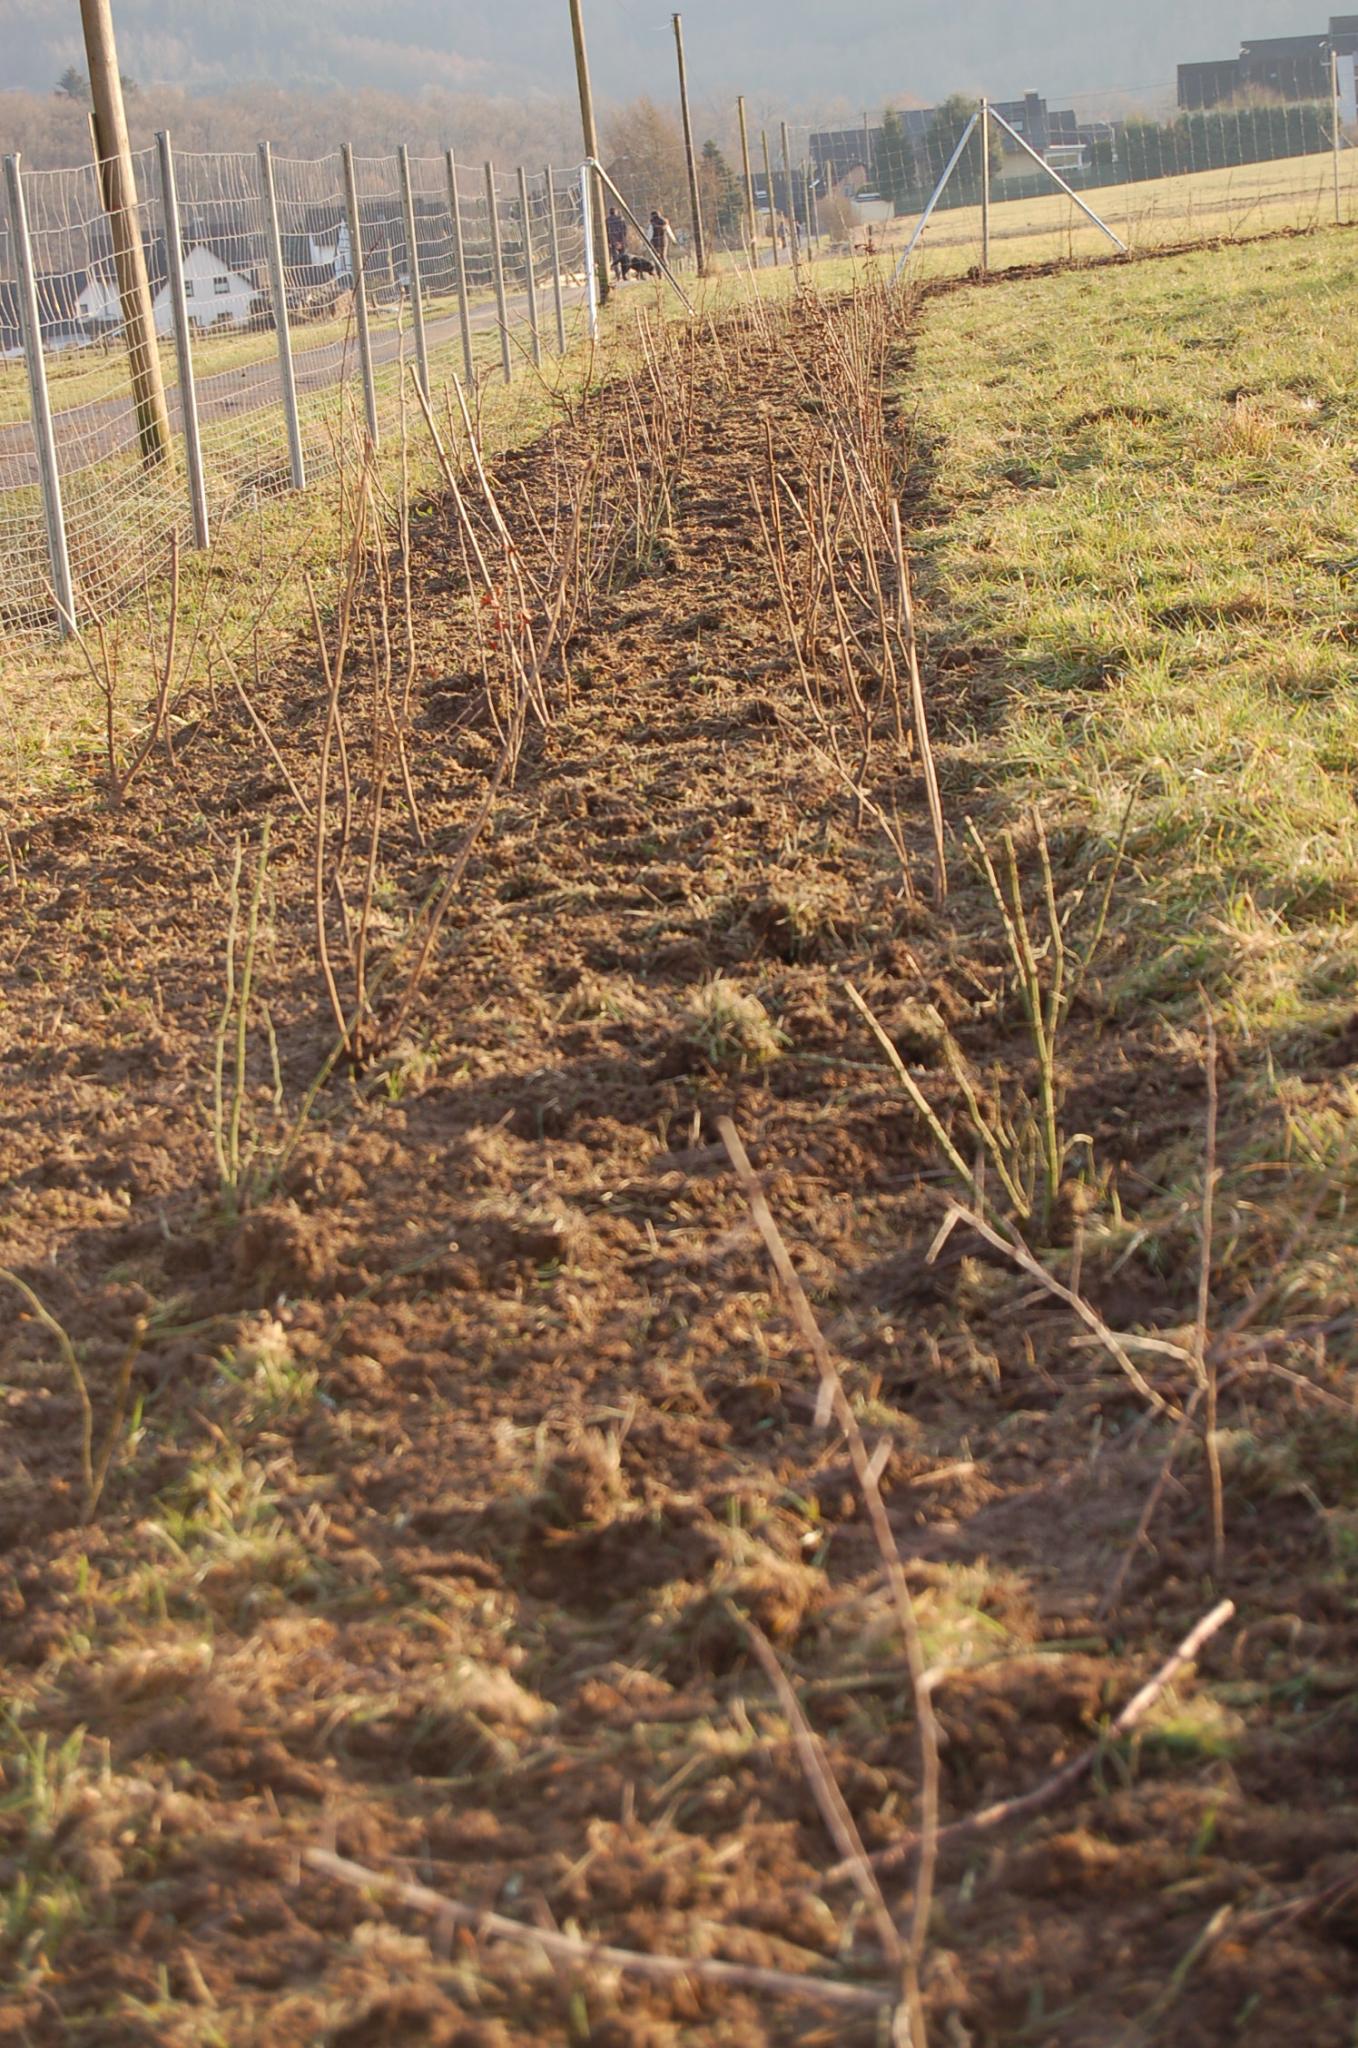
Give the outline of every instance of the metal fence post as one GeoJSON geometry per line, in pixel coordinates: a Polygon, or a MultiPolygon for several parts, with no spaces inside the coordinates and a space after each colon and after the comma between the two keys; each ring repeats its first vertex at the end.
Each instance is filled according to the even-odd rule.
{"type": "Polygon", "coordinates": [[[427,400],[431,398],[427,344],[422,297],[422,286],[408,145],[402,143],[397,151],[407,246],[407,268],[416,347],[417,366],[421,387],[427,400]]]}
{"type": "Polygon", "coordinates": [[[493,164],[487,160],[485,167],[485,177],[490,247],[501,342],[502,373],[505,383],[512,381],[512,365],[501,240],[495,189],[495,176],[493,164]]]}
{"type": "Polygon", "coordinates": [[[299,492],[306,488],[306,472],[298,409],[284,265],[271,146],[266,140],[258,145],[259,177],[265,216],[268,263],[283,405],[288,438],[292,484],[299,492]]]}
{"type": "Polygon", "coordinates": [[[449,193],[449,203],[453,234],[453,254],[466,384],[471,387],[476,383],[466,270],[463,224],[454,152],[450,149],[445,153],[449,193]]]}
{"type": "Polygon", "coordinates": [[[556,215],[556,195],[552,168],[548,165],[544,171],[545,189],[549,231],[549,244],[552,269],[552,281],[559,353],[564,354],[567,346],[558,225],[556,215]]]}
{"type": "Polygon", "coordinates": [[[367,310],[366,285],[366,269],[352,145],[346,141],[341,146],[346,208],[351,244],[351,261],[356,330],[368,434],[373,447],[378,447],[380,437],[367,310]]]}
{"type": "Polygon", "coordinates": [[[532,353],[535,366],[541,367],[542,358],[533,252],[528,180],[525,168],[520,166],[517,172],[520,200],[524,257],[525,281],[532,353]]]}
{"type": "Polygon", "coordinates": [[[983,273],[989,272],[991,253],[991,177],[989,101],[983,97],[980,103],[980,128],[982,171],[981,206],[981,231],[982,235],[981,268],[983,273]]]}
{"type": "Polygon", "coordinates": [[[1336,51],[1331,50],[1331,61],[1334,209],[1335,224],[1339,226],[1342,216],[1341,193],[1341,153],[1343,142],[1339,57],[1336,51]]]}
{"type": "Polygon", "coordinates": [[[18,153],[5,155],[4,166],[19,284],[19,316],[30,395],[32,426],[47,534],[52,583],[62,638],[70,634],[75,628],[74,597],[63,514],[60,475],[42,348],[41,317],[18,153]]]}
{"type": "Polygon", "coordinates": [[[195,378],[184,281],[182,234],[170,134],[165,129],[156,133],[159,164],[165,242],[179,380],[180,401],[194,545],[205,550],[210,544],[209,514],[200,437],[195,378]]]}
{"type": "Polygon", "coordinates": [[[594,196],[592,187],[593,165],[586,161],[580,171],[583,241],[583,260],[586,283],[587,329],[591,343],[597,342],[599,333],[598,297],[598,280],[595,266],[593,206],[594,196]]]}

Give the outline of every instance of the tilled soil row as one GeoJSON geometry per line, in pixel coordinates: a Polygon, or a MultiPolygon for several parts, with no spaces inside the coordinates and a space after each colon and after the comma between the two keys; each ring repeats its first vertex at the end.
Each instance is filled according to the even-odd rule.
{"type": "MultiPolygon", "coordinates": [[[[938,1056],[938,1016],[996,1086],[1032,1081],[997,918],[973,877],[939,913],[906,894],[887,839],[815,746],[749,486],[773,452],[794,488],[809,471],[821,417],[807,369],[824,317],[800,309],[693,344],[666,531],[594,589],[467,864],[403,1034],[359,1075],[330,1077],[274,1184],[238,1217],[222,1201],[211,1114],[233,836],[273,824],[248,1038],[243,1130],[276,1147],[328,1047],[309,880],[313,841],[279,765],[313,808],[327,686],[308,646],[254,700],[279,750],[270,757],[218,677],[119,812],[80,803],[17,834],[2,1036],[6,1258],[74,1340],[92,1406],[84,1471],[81,1403],[53,1332],[14,1316],[5,1334],[0,1642],[14,1721],[4,1745],[5,2030],[27,2043],[732,2043],[873,2040],[876,2024],[758,1991],[570,1972],[330,1883],[301,1860],[316,1845],[522,1920],[630,1947],[873,1984],[886,1973],[853,1887],[824,1881],[836,1853],[740,1616],[756,1620],[782,1655],[870,1849],[915,1824],[919,1782],[904,1658],[842,1444],[816,1426],[816,1376],[768,1271],[714,1124],[735,1117],[869,1433],[937,1675],[946,1819],[1027,1789],[1085,1745],[1209,1604],[1200,1475],[1176,1482],[1111,1619],[1098,1607],[1165,1456],[1140,1400],[1058,1307],[958,1233],[930,1264],[949,1172],[844,992],[855,981],[948,1118],[961,1100],[938,1056]]],[[[1029,1827],[944,1859],[925,1982],[940,2041],[1095,2043],[1140,2020],[1157,2041],[1225,2040],[1347,2042],[1358,1975],[1346,1911],[1285,1916],[1172,1973],[1212,1915],[1323,1877],[1350,1844],[1355,1763],[1349,1714],[1309,1691],[1281,1733],[1275,1702],[1299,1667],[1342,1674],[1355,1634],[1304,1501],[1269,1501],[1268,1529],[1233,1495],[1235,1625],[1203,1654],[1217,1684],[1029,1827]]],[[[394,802],[372,922],[390,946],[467,838],[500,748],[454,509],[439,500],[413,516],[410,777],[424,844],[394,802]]],[[[1201,1106],[1201,1076],[1154,1027],[1112,1026],[1093,987],[1075,1013],[1061,1073],[1070,1119],[1132,1186],[1201,1106]]],[[[546,559],[585,446],[634,425],[637,386],[610,386],[494,479],[528,565],[546,559]]],[[[987,808],[973,731],[1002,712],[1002,680],[955,650],[932,692],[949,815],[987,808]]],[[[1118,1325],[1187,1316],[1194,1273],[1163,1275],[1130,1257],[1087,1280],[1118,1325]]],[[[888,752],[870,792],[928,875],[917,764],[888,752]]],[[[903,472],[903,486],[919,521],[944,518],[940,480],[903,472]]],[[[909,1908],[909,1872],[884,1880],[892,1908],[909,1908]]],[[[1053,842],[1063,881],[1088,854],[1053,842]]]]}

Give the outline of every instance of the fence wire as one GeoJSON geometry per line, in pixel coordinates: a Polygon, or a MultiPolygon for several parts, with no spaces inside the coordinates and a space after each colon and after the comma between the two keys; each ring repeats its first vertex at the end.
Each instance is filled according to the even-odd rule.
{"type": "MultiPolygon", "coordinates": [[[[396,421],[398,383],[416,361],[415,292],[422,312],[432,386],[457,376],[515,376],[534,355],[573,344],[584,328],[584,235],[578,170],[490,168],[444,155],[409,158],[409,211],[399,155],[354,159],[352,196],[339,150],[313,160],[271,160],[283,303],[276,302],[267,171],[259,153],[175,153],[187,331],[197,393],[206,504],[211,521],[293,487],[299,461],[308,484],[332,473],[368,418],[358,330],[365,310],[377,424],[396,421]],[[280,325],[288,328],[297,450],[290,435],[280,325]]],[[[993,268],[1106,251],[1100,229],[1055,182],[1059,176],[1131,250],[1351,220],[1358,205],[1358,95],[1352,56],[1261,82],[1230,65],[1184,67],[1176,87],[991,103],[987,255],[993,268]]],[[[110,218],[97,168],[22,173],[46,380],[77,614],[105,613],[167,559],[172,535],[190,530],[164,206],[155,151],[135,158],[141,233],[175,450],[172,462],[147,465],[139,447],[110,218]]],[[[984,163],[979,132],[957,148],[976,103],[955,99],[935,109],[893,109],[851,124],[755,126],[750,133],[750,186],[737,148],[704,147],[697,169],[707,248],[719,267],[852,257],[900,259],[926,206],[935,208],[909,259],[922,272],[967,269],[982,255],[984,163]]],[[[0,627],[50,626],[54,575],[21,322],[20,254],[5,187],[0,187],[0,627]]],[[[689,188],[679,159],[620,158],[612,170],[642,221],[655,206],[677,230],[671,261],[692,266],[689,188]]]]}

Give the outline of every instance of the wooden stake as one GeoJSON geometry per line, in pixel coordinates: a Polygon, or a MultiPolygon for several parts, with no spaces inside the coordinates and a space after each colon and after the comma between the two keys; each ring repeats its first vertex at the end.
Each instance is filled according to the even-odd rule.
{"type": "MultiPolygon", "coordinates": [[[[582,10],[582,0],[570,0],[570,13],[585,154],[590,163],[598,163],[600,158],[582,10]]],[[[593,192],[593,232],[597,299],[600,304],[606,303],[611,286],[607,237],[602,192],[596,181],[591,181],[593,192]]]]}
{"type": "Polygon", "coordinates": [[[138,202],[109,0],[80,0],[105,208],[110,221],[124,332],[127,344],[140,450],[144,461],[154,467],[170,460],[171,434],[157,344],[138,202]]]}
{"type": "Polygon", "coordinates": [[[699,186],[688,95],[681,14],[676,12],[672,17],[676,47],[681,114],[689,185],[691,217],[697,273],[701,277],[706,275],[706,258],[699,186]]]}

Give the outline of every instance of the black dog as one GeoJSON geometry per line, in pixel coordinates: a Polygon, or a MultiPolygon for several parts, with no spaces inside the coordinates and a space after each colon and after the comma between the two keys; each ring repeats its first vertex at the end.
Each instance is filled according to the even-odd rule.
{"type": "Polygon", "coordinates": [[[659,275],[659,266],[650,256],[625,254],[621,258],[620,266],[621,274],[624,278],[629,274],[638,277],[654,277],[659,275]]]}

